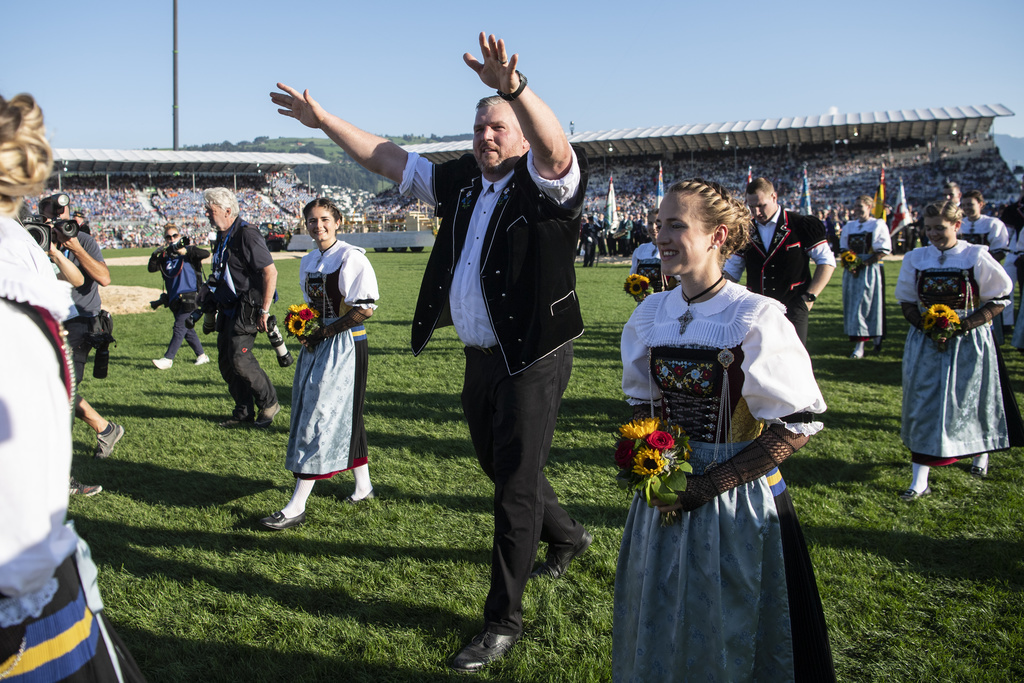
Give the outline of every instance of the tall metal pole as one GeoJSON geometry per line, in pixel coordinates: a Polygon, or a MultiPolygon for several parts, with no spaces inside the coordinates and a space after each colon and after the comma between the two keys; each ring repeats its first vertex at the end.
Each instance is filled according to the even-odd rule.
{"type": "Polygon", "coordinates": [[[173,0],[173,148],[175,151],[179,150],[179,118],[178,95],[178,37],[177,16],[178,4],[177,0],[173,0]]]}

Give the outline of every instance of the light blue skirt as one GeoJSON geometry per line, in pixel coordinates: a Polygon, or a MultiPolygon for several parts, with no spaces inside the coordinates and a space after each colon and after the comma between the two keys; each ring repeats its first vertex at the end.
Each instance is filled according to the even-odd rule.
{"type": "Polygon", "coordinates": [[[973,330],[966,335],[954,337],[943,352],[919,329],[912,327],[907,336],[903,358],[903,395],[901,439],[912,452],[943,458],[959,457],[1008,448],[1009,442],[995,347],[990,326],[984,325],[973,330]]]}
{"type": "MultiPolygon", "coordinates": [[[[659,510],[648,507],[639,494],[634,498],[625,526],[615,580],[613,640],[613,680],[619,682],[692,681],[728,683],[738,681],[788,681],[794,678],[794,656],[781,528],[772,490],[765,476],[731,490],[689,513],[681,512],[672,526],[661,526],[659,510]]],[[[701,473],[714,458],[714,444],[692,443],[694,472],[701,473]]],[[[723,462],[750,442],[719,446],[718,461],[723,462]]]]}
{"type": "MultiPolygon", "coordinates": [[[[366,377],[357,375],[356,344],[366,344],[365,328],[361,326],[343,332],[322,342],[311,351],[307,348],[302,348],[297,362],[293,383],[290,433],[286,458],[286,468],[291,472],[308,475],[320,475],[351,468],[359,454],[352,453],[355,395],[361,381],[364,388],[366,377]]],[[[324,324],[334,322],[329,319],[324,324]]]]}
{"type": "MultiPolygon", "coordinates": [[[[857,277],[844,270],[842,284],[843,307],[844,313],[844,333],[850,336],[874,337],[884,335],[884,285],[881,263],[861,269],[857,277]]],[[[860,258],[866,258],[868,254],[862,254],[860,258]]]]}

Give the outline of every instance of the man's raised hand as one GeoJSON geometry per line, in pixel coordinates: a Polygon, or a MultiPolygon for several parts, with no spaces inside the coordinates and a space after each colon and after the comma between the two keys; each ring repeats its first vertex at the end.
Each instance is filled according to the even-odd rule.
{"type": "Polygon", "coordinates": [[[302,94],[296,90],[282,83],[277,83],[277,87],[284,92],[273,92],[269,94],[273,103],[279,107],[278,112],[283,115],[297,119],[304,125],[311,128],[320,128],[322,120],[326,113],[316,100],[311,97],[307,88],[302,94]]]}
{"type": "Polygon", "coordinates": [[[482,31],[478,37],[484,62],[479,61],[470,53],[465,53],[463,58],[466,64],[475,71],[485,85],[505,93],[513,93],[519,86],[519,78],[516,74],[516,69],[518,62],[518,53],[508,57],[504,41],[497,39],[492,33],[489,37],[482,31]]]}

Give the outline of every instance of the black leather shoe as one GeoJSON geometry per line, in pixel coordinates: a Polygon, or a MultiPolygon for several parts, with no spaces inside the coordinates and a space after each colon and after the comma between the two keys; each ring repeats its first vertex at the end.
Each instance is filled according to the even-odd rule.
{"type": "Polygon", "coordinates": [[[305,511],[292,518],[287,518],[280,510],[267,517],[261,519],[260,522],[264,527],[274,530],[283,530],[303,524],[306,518],[305,511]]]}
{"type": "Polygon", "coordinates": [[[567,549],[555,551],[549,547],[546,560],[531,573],[529,578],[534,578],[546,576],[556,579],[563,575],[572,561],[587,550],[593,542],[593,536],[584,529],[581,539],[574,545],[567,549]]]}
{"type": "Polygon", "coordinates": [[[485,666],[507,654],[518,640],[520,635],[511,635],[497,634],[485,630],[476,636],[454,656],[450,662],[450,666],[453,670],[464,673],[471,673],[478,672],[485,666]]]}
{"type": "Polygon", "coordinates": [[[365,497],[358,499],[353,498],[354,494],[349,496],[344,499],[344,503],[348,505],[358,505],[364,502],[376,498],[375,493],[372,489],[365,497]]]}
{"type": "Polygon", "coordinates": [[[899,495],[900,499],[906,502],[910,502],[918,499],[931,493],[929,486],[924,491],[918,492],[912,489],[908,489],[899,495]]]}
{"type": "Polygon", "coordinates": [[[253,423],[252,419],[240,419],[232,417],[218,424],[218,426],[222,428],[229,428],[248,427],[252,425],[253,423]]]}

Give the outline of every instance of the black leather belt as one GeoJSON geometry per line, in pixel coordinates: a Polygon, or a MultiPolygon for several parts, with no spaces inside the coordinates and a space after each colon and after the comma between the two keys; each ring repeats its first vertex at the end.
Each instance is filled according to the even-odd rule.
{"type": "Polygon", "coordinates": [[[487,355],[492,355],[497,352],[498,349],[497,345],[490,347],[483,347],[472,345],[466,345],[466,348],[475,350],[487,355]]]}

